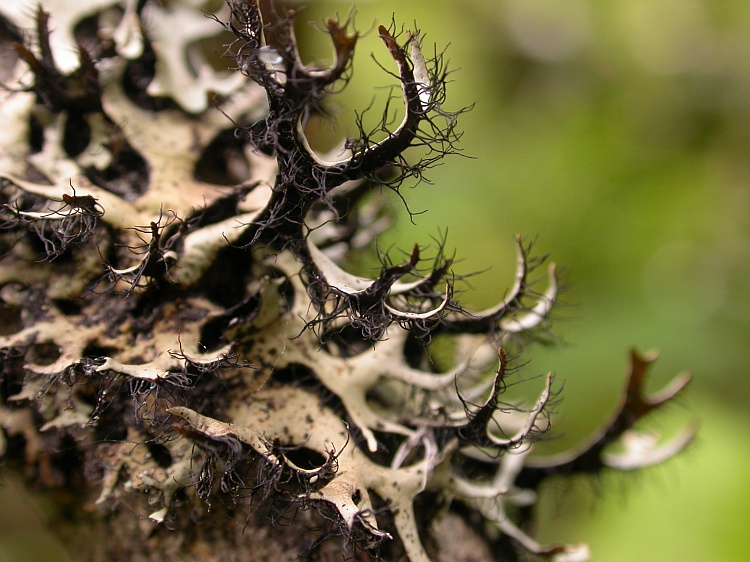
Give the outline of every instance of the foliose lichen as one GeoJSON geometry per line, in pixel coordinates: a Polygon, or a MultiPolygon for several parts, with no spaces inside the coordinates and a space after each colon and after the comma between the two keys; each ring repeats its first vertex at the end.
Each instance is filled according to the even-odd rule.
{"type": "Polygon", "coordinates": [[[377,30],[401,87],[405,117],[391,128],[387,108],[379,127],[346,140],[338,150],[322,156],[311,149],[304,129],[309,117],[325,112],[325,99],[348,81],[358,35],[337,19],[324,22],[336,56],[330,68],[302,64],[294,34],[295,13],[263,1],[230,0],[222,7],[205,1],[49,0],[37,4],[19,0],[0,4],[1,83],[0,128],[0,360],[0,455],[22,454],[27,477],[46,487],[71,486],[71,476],[59,451],[73,449],[86,476],[89,501],[105,517],[138,496],[153,525],[173,526],[186,502],[230,501],[277,513],[314,509],[354,546],[370,554],[425,562],[438,556],[429,536],[434,523],[414,511],[457,513],[468,520],[480,521],[498,559],[515,559],[518,551],[562,561],[588,559],[586,545],[542,545],[529,536],[525,526],[541,485],[555,475],[634,469],[665,461],[690,443],[694,427],[662,446],[638,434],[634,424],[682,391],[690,377],[681,376],[658,396],[644,396],[644,379],[653,357],[633,354],[623,399],[602,430],[577,449],[552,458],[533,457],[534,440],[549,429],[556,388],[551,374],[544,379],[537,402],[529,406],[507,404],[502,397],[522,343],[545,329],[559,289],[553,264],[548,267],[546,288],[540,293],[528,279],[541,262],[518,237],[515,283],[496,306],[482,311],[467,311],[456,298],[451,263],[440,244],[436,250],[416,245],[400,264],[384,258],[380,274],[370,280],[347,272],[346,261],[390,224],[377,187],[395,190],[458,148],[457,112],[445,108],[447,68],[442,53],[425,54],[419,31],[381,25],[377,30]],[[203,40],[222,43],[235,71],[216,70],[200,47],[203,40]],[[430,353],[438,340],[452,353],[451,363],[439,371],[430,353]],[[406,149],[419,147],[422,158],[407,159],[406,149]],[[615,441],[626,444],[621,454],[608,451],[615,441]]]}

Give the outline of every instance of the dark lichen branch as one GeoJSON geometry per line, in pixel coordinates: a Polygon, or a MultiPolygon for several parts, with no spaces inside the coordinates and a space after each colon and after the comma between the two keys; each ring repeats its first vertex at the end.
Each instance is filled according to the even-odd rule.
{"type": "Polygon", "coordinates": [[[308,238],[303,259],[308,265],[306,269],[308,293],[320,311],[318,318],[312,323],[311,328],[321,324],[324,328],[343,318],[353,327],[360,330],[367,341],[378,340],[384,336],[389,326],[395,321],[411,328],[419,327],[426,336],[431,326],[436,325],[452,306],[453,285],[443,280],[445,269],[439,261],[431,274],[414,282],[406,283],[398,281],[407,275],[416,273],[420,257],[419,247],[415,245],[407,262],[395,265],[384,265],[378,278],[371,280],[348,274],[337,265],[308,238]],[[443,283],[443,291],[435,291],[434,286],[443,283]]]}
{"type": "Polygon", "coordinates": [[[90,195],[77,195],[71,181],[72,196],[64,192],[59,199],[51,200],[23,190],[27,183],[8,176],[0,177],[0,184],[11,190],[12,202],[0,205],[0,230],[10,231],[25,230],[41,242],[44,249],[43,261],[55,260],[70,248],[85,244],[95,232],[99,220],[105,213],[97,199],[90,195]]]}
{"type": "Polygon", "coordinates": [[[20,43],[14,43],[13,47],[17,54],[29,67],[34,75],[35,81],[29,89],[35,92],[46,107],[54,112],[69,111],[81,113],[101,111],[101,91],[99,83],[99,73],[90,55],[82,45],[78,45],[80,67],[68,75],[63,74],[57,67],[50,43],[49,14],[39,5],[36,18],[36,34],[39,51],[39,58],[26,46],[20,43]]]}
{"type": "MultiPolygon", "coordinates": [[[[279,166],[271,200],[264,215],[256,220],[256,232],[247,234],[251,244],[261,232],[263,240],[284,244],[291,238],[298,237],[306,216],[313,204],[323,201],[332,206],[330,192],[347,181],[367,179],[372,183],[397,187],[409,176],[422,178],[422,172],[447,154],[457,152],[455,144],[460,135],[456,130],[456,118],[463,110],[451,113],[442,109],[447,72],[440,54],[427,62],[422,54],[419,33],[406,32],[406,40],[402,46],[392,31],[380,25],[379,34],[397,67],[405,108],[403,123],[377,143],[360,127],[360,137],[346,142],[351,156],[337,162],[324,162],[310,147],[304,132],[304,125],[310,115],[324,111],[322,104],[336,82],[346,83],[358,35],[346,33],[346,25],[330,19],[325,24],[337,57],[331,68],[319,69],[305,66],[301,62],[293,32],[294,11],[282,13],[276,8],[266,7],[262,11],[259,2],[248,1],[231,1],[232,17],[227,27],[238,38],[232,47],[241,70],[266,90],[270,114],[262,121],[242,130],[242,134],[256,148],[274,153],[279,166]],[[411,147],[425,147],[428,154],[413,163],[407,162],[404,152],[411,147]],[[393,175],[384,177],[383,169],[389,169],[393,175]]],[[[387,117],[384,116],[380,129],[387,130],[387,117]]]]}
{"type": "Polygon", "coordinates": [[[136,226],[131,229],[140,241],[141,245],[128,247],[129,252],[138,256],[138,262],[134,265],[126,268],[118,269],[108,264],[106,268],[106,278],[113,289],[119,282],[123,282],[128,286],[124,293],[128,295],[138,288],[144,288],[143,280],[161,280],[166,278],[173,283],[177,281],[171,277],[170,270],[178,260],[178,254],[174,248],[177,243],[183,236],[183,230],[178,227],[174,233],[169,236],[164,236],[164,231],[176,223],[183,224],[174,213],[162,224],[163,214],[160,215],[157,221],[153,221],[147,226],[136,226]]]}
{"type": "Polygon", "coordinates": [[[610,420],[596,433],[577,448],[556,456],[531,459],[527,476],[532,479],[541,478],[544,473],[566,474],[574,472],[595,473],[609,466],[623,470],[631,470],[657,464],[671,457],[690,443],[698,430],[695,424],[688,427],[671,442],[661,446],[648,439],[638,441],[643,448],[634,447],[621,454],[608,453],[606,449],[611,445],[630,436],[634,439],[639,439],[633,432],[637,422],[647,415],[674,400],[689,384],[692,377],[687,373],[676,377],[662,392],[649,397],[643,392],[650,365],[656,360],[657,355],[653,353],[643,356],[631,349],[630,358],[630,368],[627,378],[625,391],[610,420]]]}

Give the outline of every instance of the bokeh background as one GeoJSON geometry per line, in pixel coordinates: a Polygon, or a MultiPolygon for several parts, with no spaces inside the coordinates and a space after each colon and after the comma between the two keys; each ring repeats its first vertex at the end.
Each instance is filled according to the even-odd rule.
{"type": "MultiPolygon", "coordinates": [[[[750,2],[726,0],[379,0],[355,3],[354,23],[363,33],[350,86],[337,101],[339,127],[352,132],[353,111],[385,97],[388,91],[374,89],[394,82],[370,60],[370,52],[388,68],[388,56],[377,36],[376,23],[395,21],[423,31],[425,52],[445,47],[454,73],[448,92],[448,109],[476,104],[461,120],[463,157],[451,157],[427,175],[433,184],[402,192],[412,211],[424,211],[412,225],[399,202],[401,220],[379,245],[408,249],[447,230],[448,249],[456,251],[458,274],[490,269],[470,279],[473,290],[460,295],[462,302],[478,307],[493,304],[511,284],[514,261],[513,234],[520,233],[567,272],[568,285],[552,331],[561,344],[552,348],[528,348],[523,376],[555,371],[564,388],[553,432],[560,437],[545,445],[550,452],[584,439],[611,411],[622,388],[629,348],[661,350],[649,388],[657,390],[680,371],[691,371],[695,378],[684,399],[645,424],[668,437],[695,418],[701,422],[699,437],[691,448],[669,464],[637,474],[622,474],[558,484],[546,490],[539,528],[544,541],[589,542],[595,561],[750,561],[750,408],[750,65],[750,2]]],[[[319,21],[332,13],[348,16],[351,2],[315,2],[299,18],[319,21]]],[[[331,57],[330,46],[315,28],[299,31],[318,57],[331,57]]],[[[534,392],[541,384],[528,382],[534,392]]]]}
{"type": "MultiPolygon", "coordinates": [[[[684,454],[666,465],[638,473],[561,482],[546,489],[538,524],[542,540],[589,544],[595,561],[745,562],[750,559],[750,441],[747,432],[750,427],[750,170],[750,3],[737,0],[348,0],[310,2],[299,18],[298,33],[310,59],[331,59],[331,50],[319,28],[324,18],[338,12],[344,20],[355,2],[354,24],[362,33],[351,84],[335,101],[335,130],[329,123],[319,126],[321,147],[329,137],[353,132],[354,111],[384,101],[394,81],[369,58],[370,53],[387,66],[389,58],[376,34],[377,24],[395,21],[423,31],[425,51],[447,46],[454,81],[449,87],[448,109],[476,104],[461,120],[463,157],[453,156],[428,174],[432,184],[401,192],[413,212],[427,211],[411,220],[396,197],[393,205],[400,213],[394,228],[380,240],[380,246],[407,248],[447,232],[447,246],[460,260],[456,273],[485,272],[470,278],[471,290],[461,294],[462,304],[477,307],[493,304],[512,283],[515,233],[535,241],[536,254],[547,254],[566,271],[567,289],[552,329],[560,345],[528,348],[524,376],[554,371],[565,392],[553,429],[558,438],[543,445],[548,453],[584,439],[613,408],[623,384],[629,347],[661,350],[649,388],[656,390],[678,373],[689,369],[696,377],[686,396],[646,425],[668,437],[696,418],[702,424],[698,439],[684,454]]],[[[55,552],[32,554],[7,547],[23,528],[31,529],[26,545],[41,544],[38,528],[6,510],[0,514],[0,560],[59,560],[55,552]]]]}

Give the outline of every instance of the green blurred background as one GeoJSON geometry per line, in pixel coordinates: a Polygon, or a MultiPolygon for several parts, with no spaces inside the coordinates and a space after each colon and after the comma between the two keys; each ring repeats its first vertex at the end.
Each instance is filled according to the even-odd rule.
{"type": "MultiPolygon", "coordinates": [[[[455,268],[459,274],[492,268],[470,280],[474,290],[461,294],[462,304],[478,307],[494,303],[512,282],[514,259],[513,234],[520,233],[567,271],[568,287],[552,331],[563,343],[553,348],[529,348],[526,375],[554,370],[565,389],[554,431],[561,437],[545,445],[550,452],[585,438],[612,409],[622,387],[629,347],[661,350],[649,388],[657,390],[677,373],[689,369],[696,377],[685,398],[651,420],[649,426],[669,436],[694,418],[702,424],[697,442],[676,460],[645,472],[563,482],[546,490],[539,524],[542,541],[588,542],[596,561],[744,562],[750,559],[750,441],[745,434],[749,421],[750,253],[750,2],[735,0],[359,0],[353,22],[364,35],[357,47],[354,76],[348,89],[335,100],[338,134],[353,132],[353,112],[388,95],[374,88],[394,83],[368,56],[371,52],[386,66],[389,58],[377,36],[376,24],[392,20],[423,30],[425,51],[450,44],[447,55],[456,71],[449,89],[448,109],[477,104],[461,121],[465,158],[454,156],[428,174],[433,184],[402,191],[412,211],[428,210],[410,223],[405,212],[380,244],[409,248],[447,230],[448,246],[462,260],[455,268]]],[[[331,59],[330,45],[316,27],[305,24],[337,13],[346,19],[353,0],[311,2],[299,18],[298,33],[311,59],[331,59]]],[[[2,550],[19,528],[15,519],[0,522],[0,560],[40,560],[2,550]]]]}
{"type": "MultiPolygon", "coordinates": [[[[353,112],[388,94],[373,88],[394,82],[370,60],[370,52],[388,68],[388,55],[377,36],[376,23],[395,21],[423,31],[425,52],[445,47],[455,73],[449,86],[448,109],[477,104],[461,120],[463,157],[451,157],[427,175],[433,184],[402,191],[412,211],[428,210],[411,224],[405,214],[381,243],[407,249],[448,229],[448,250],[456,249],[459,274],[492,268],[470,280],[475,290],[461,294],[461,302],[478,307],[495,303],[511,283],[514,264],[513,234],[521,233],[567,272],[568,287],[552,331],[563,343],[553,348],[529,348],[527,376],[554,370],[565,388],[553,431],[561,437],[545,445],[550,452],[583,439],[611,412],[623,383],[629,347],[661,350],[649,388],[657,390],[679,372],[690,370],[696,377],[685,398],[646,424],[668,437],[695,418],[702,424],[697,442],[672,463],[637,474],[621,474],[557,484],[546,491],[539,527],[543,541],[589,542],[595,561],[747,562],[750,558],[750,441],[744,431],[750,427],[750,177],[750,2],[726,0],[378,0],[356,3],[355,26],[366,35],[358,45],[353,81],[337,101],[339,128],[352,133],[353,112]]],[[[349,13],[350,1],[327,1],[309,6],[299,19],[319,21],[337,11],[344,19],[349,13]]],[[[301,25],[299,33],[318,49],[311,57],[332,57],[324,36],[301,25]]]]}

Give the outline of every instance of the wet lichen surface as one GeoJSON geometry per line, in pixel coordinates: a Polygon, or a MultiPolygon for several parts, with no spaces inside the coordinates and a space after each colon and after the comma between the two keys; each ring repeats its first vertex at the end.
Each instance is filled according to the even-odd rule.
{"type": "Polygon", "coordinates": [[[1,356],[0,453],[19,462],[34,487],[70,491],[69,503],[95,519],[117,521],[130,516],[142,537],[180,535],[179,544],[143,543],[154,555],[199,556],[198,541],[221,541],[218,534],[194,532],[220,508],[239,530],[252,516],[283,525],[298,513],[315,514],[319,526],[292,556],[313,556],[330,536],[344,537],[338,547],[355,558],[422,561],[440,559],[440,521],[462,520],[477,529],[484,555],[505,561],[536,555],[560,561],[588,559],[586,545],[539,545],[527,529],[540,485],[555,475],[634,469],[668,460],[693,438],[693,427],[663,445],[635,431],[636,422],[676,395],[690,380],[684,375],[656,397],[642,394],[650,358],[633,353],[624,397],[604,428],[576,449],[551,459],[532,456],[534,439],[549,430],[557,391],[552,374],[544,378],[535,404],[507,404],[502,396],[525,344],[546,330],[559,288],[553,264],[547,267],[546,286],[538,288],[528,280],[543,264],[518,237],[515,281],[487,311],[466,311],[454,295],[455,278],[442,245],[416,246],[398,263],[383,255],[381,273],[371,280],[346,272],[347,259],[367,246],[389,224],[382,187],[394,191],[458,149],[457,112],[446,109],[446,66],[442,54],[424,57],[419,32],[392,24],[377,29],[402,95],[404,120],[391,128],[387,110],[380,125],[323,156],[311,150],[303,128],[310,116],[325,113],[325,98],[347,83],[358,35],[339,20],[324,22],[336,55],[332,67],[316,68],[301,63],[293,29],[295,13],[265,2],[231,0],[226,6],[198,2],[48,1],[37,9],[20,1],[1,5],[4,98],[0,107],[0,220],[0,344],[1,356]],[[210,66],[197,43],[210,39],[225,46],[231,72],[210,66]],[[451,352],[450,364],[438,370],[432,354],[438,344],[451,352]],[[407,159],[403,152],[416,148],[423,158],[407,159]]]}

